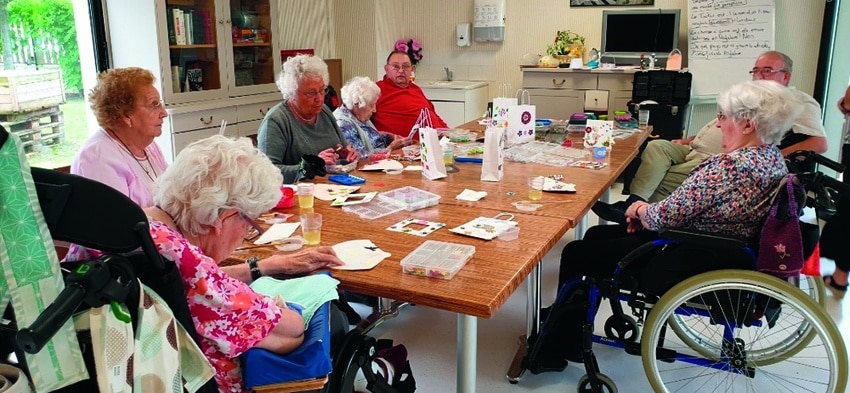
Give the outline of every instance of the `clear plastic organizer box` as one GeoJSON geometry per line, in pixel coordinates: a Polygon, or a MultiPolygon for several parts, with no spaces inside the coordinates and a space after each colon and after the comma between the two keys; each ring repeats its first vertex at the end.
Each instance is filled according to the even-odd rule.
{"type": "Polygon", "coordinates": [[[404,273],[422,276],[438,278],[448,280],[454,277],[457,272],[471,259],[475,251],[475,246],[429,240],[422,243],[419,247],[402,259],[401,264],[404,273]]]}
{"type": "Polygon", "coordinates": [[[378,194],[379,199],[403,206],[405,210],[410,211],[426,208],[432,206],[437,205],[441,197],[440,196],[414,187],[407,186],[378,194]]]}

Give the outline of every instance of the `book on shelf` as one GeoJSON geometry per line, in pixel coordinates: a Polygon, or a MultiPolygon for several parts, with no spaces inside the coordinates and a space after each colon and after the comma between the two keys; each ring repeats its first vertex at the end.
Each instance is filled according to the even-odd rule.
{"type": "Polygon", "coordinates": [[[167,25],[168,37],[169,45],[176,45],[176,39],[174,22],[173,11],[174,7],[167,7],[166,13],[167,17],[167,25]]]}
{"type": "Polygon", "coordinates": [[[186,37],[186,44],[190,45],[194,44],[194,12],[191,10],[187,11],[184,11],[185,35],[186,37]]]}
{"type": "Polygon", "coordinates": [[[183,9],[175,8],[172,11],[173,15],[173,19],[175,34],[175,41],[176,45],[184,45],[187,43],[186,41],[185,22],[183,9]]]}

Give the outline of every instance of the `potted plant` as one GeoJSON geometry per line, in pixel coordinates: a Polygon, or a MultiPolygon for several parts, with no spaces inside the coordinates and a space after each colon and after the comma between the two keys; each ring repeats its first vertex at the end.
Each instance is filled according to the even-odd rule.
{"type": "Polygon", "coordinates": [[[569,62],[570,58],[583,56],[583,52],[585,41],[585,37],[569,30],[557,31],[554,43],[547,47],[547,54],[551,55],[556,58],[565,63],[569,62]]]}

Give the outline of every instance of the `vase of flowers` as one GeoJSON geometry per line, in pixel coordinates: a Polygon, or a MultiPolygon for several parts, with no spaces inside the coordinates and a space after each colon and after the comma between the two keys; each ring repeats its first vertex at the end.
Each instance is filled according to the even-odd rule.
{"type": "Polygon", "coordinates": [[[578,58],[583,57],[583,52],[585,41],[585,37],[569,30],[557,32],[554,42],[547,47],[547,54],[559,59],[564,63],[568,63],[571,58],[578,58]]]}

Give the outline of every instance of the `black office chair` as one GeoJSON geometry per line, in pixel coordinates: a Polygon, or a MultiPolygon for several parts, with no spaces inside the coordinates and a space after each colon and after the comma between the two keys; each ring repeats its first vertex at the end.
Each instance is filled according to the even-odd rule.
{"type": "MultiPolygon", "coordinates": [[[[186,329],[195,342],[199,343],[186,301],[181,278],[175,264],[161,259],[149,234],[147,218],[139,206],[123,194],[104,184],[75,175],[39,168],[32,168],[31,172],[38,196],[40,206],[52,238],[104,252],[105,256],[91,261],[67,262],[62,264],[66,278],[66,287],[53,303],[28,327],[16,325],[11,307],[6,310],[10,324],[1,326],[3,347],[14,349],[23,369],[28,373],[22,352],[37,353],[65,322],[76,312],[87,307],[96,307],[113,302],[138,305],[139,280],[159,294],[171,309],[175,317],[186,329]],[[88,267],[79,270],[84,263],[88,267]]],[[[89,372],[93,374],[94,366],[89,334],[80,332],[79,336],[89,372]]],[[[62,391],[97,391],[96,380],[92,378],[67,387],[62,391]]],[[[218,392],[217,384],[211,378],[200,391],[205,392],[218,392]]],[[[128,307],[135,328],[136,306],[128,307]]],[[[8,135],[0,128],[0,141],[4,141],[8,135]]]]}

